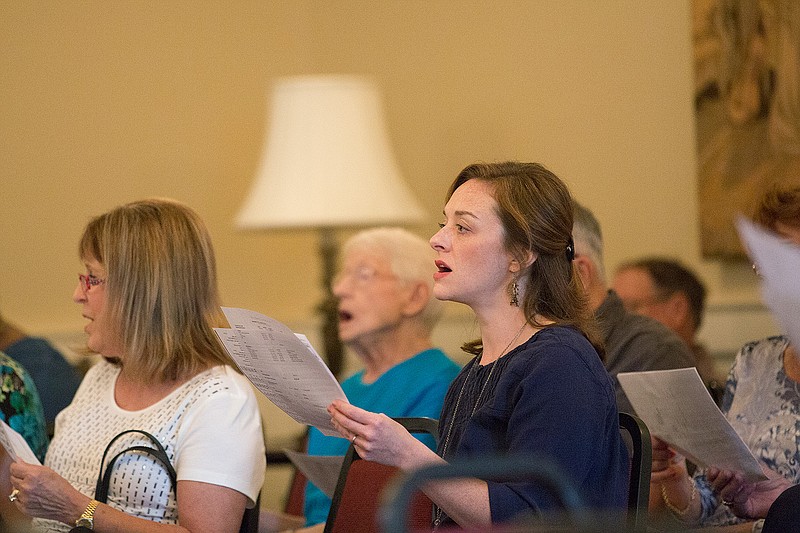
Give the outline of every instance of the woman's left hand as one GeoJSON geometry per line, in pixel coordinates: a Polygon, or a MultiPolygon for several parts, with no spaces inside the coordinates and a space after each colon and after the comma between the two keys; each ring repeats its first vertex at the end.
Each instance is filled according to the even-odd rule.
{"type": "Polygon", "coordinates": [[[384,414],[370,412],[337,399],[327,408],[334,426],[341,435],[353,443],[361,458],[406,470],[437,460],[438,456],[410,434],[403,426],[384,414]]]}
{"type": "Polygon", "coordinates": [[[72,524],[78,519],[83,509],[88,505],[90,498],[80,493],[63,478],[48,467],[26,463],[20,460],[10,465],[10,480],[13,487],[18,492],[14,503],[23,512],[29,516],[50,519],[72,524]]]}

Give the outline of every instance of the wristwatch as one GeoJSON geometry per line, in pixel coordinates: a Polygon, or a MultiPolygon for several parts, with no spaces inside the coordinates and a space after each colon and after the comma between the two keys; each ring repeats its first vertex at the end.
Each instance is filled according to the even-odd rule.
{"type": "Polygon", "coordinates": [[[92,499],[89,503],[84,511],[81,516],[77,519],[75,523],[76,527],[84,527],[93,530],[94,524],[94,514],[96,509],[99,504],[97,500],[92,499]]]}

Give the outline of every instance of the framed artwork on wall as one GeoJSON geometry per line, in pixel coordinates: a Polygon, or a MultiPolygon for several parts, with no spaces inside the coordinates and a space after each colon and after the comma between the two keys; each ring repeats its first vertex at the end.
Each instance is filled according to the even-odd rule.
{"type": "Polygon", "coordinates": [[[695,108],[698,160],[698,201],[702,255],[708,258],[738,260],[746,257],[732,222],[738,213],[750,216],[764,190],[776,182],[800,184],[800,0],[693,0],[693,41],[695,76],[695,108]]]}

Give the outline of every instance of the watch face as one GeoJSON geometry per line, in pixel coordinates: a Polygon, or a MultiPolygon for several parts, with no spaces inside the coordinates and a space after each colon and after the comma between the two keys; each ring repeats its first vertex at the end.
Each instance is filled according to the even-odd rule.
{"type": "Polygon", "coordinates": [[[79,527],[83,527],[89,529],[87,530],[92,530],[93,528],[93,518],[81,517],[76,522],[76,526],[79,527]]]}

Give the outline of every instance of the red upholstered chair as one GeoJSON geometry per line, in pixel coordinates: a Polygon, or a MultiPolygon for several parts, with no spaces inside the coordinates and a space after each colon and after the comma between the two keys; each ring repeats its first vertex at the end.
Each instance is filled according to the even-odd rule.
{"type": "Polygon", "coordinates": [[[288,493],[287,494],[284,507],[284,513],[295,516],[303,516],[304,512],[304,503],[305,491],[307,480],[305,476],[300,470],[295,467],[288,493]]]}
{"type": "MultiPolygon", "coordinates": [[[[344,481],[344,486],[338,502],[334,502],[324,531],[331,533],[380,533],[380,527],[377,512],[382,501],[381,496],[388,483],[399,473],[396,468],[365,460],[354,460],[351,465],[344,481]]],[[[421,531],[430,529],[432,513],[432,502],[419,491],[409,507],[407,519],[410,527],[421,531]]]]}
{"type": "MultiPolygon", "coordinates": [[[[346,454],[332,502],[325,528],[325,533],[380,533],[378,516],[382,495],[386,486],[400,472],[396,468],[361,459],[351,444],[346,454]]],[[[432,513],[432,503],[423,493],[417,493],[408,508],[408,523],[418,529],[430,529],[432,513]]],[[[428,433],[438,438],[438,421],[428,418],[394,418],[412,433],[428,433]]]]}
{"type": "MultiPolygon", "coordinates": [[[[307,480],[305,476],[300,470],[293,466],[293,472],[290,486],[285,498],[283,512],[288,515],[302,517],[304,514],[304,503],[305,491],[307,480]]],[[[274,453],[276,460],[271,462],[268,457],[267,464],[292,464],[288,457],[284,452],[274,453]]],[[[300,438],[299,436],[295,449],[305,451],[308,447],[308,431],[306,430],[300,438]]]]}

